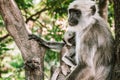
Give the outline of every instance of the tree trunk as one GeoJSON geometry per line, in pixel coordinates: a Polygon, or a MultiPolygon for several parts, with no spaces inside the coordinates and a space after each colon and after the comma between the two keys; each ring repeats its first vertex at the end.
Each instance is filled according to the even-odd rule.
{"type": "Polygon", "coordinates": [[[106,22],[108,19],[108,0],[99,0],[99,6],[98,4],[99,12],[100,16],[104,18],[106,22]]]}
{"type": "Polygon", "coordinates": [[[115,24],[115,52],[116,56],[115,65],[112,77],[112,80],[120,80],[120,0],[113,0],[114,2],[114,10],[115,24]]]}
{"type": "Polygon", "coordinates": [[[44,64],[43,66],[44,55],[45,49],[44,48],[39,46],[39,45],[36,41],[32,40],[28,40],[29,37],[28,36],[29,33],[27,31],[25,27],[25,23],[21,14],[21,13],[16,4],[14,1],[15,0],[0,0],[0,12],[2,16],[6,26],[7,31],[8,31],[10,36],[12,36],[12,37],[20,50],[25,63],[25,70],[26,80],[43,80],[43,72],[44,64]]]}

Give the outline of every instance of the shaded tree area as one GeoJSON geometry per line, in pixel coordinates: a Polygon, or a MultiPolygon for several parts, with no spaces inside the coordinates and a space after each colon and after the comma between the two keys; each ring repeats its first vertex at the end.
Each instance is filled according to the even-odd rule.
{"type": "Polygon", "coordinates": [[[114,4],[114,11],[115,25],[115,55],[116,53],[115,57],[116,61],[115,59],[115,64],[114,71],[112,76],[112,80],[120,80],[120,7],[119,3],[120,5],[120,0],[115,1],[117,0],[113,0],[114,4]]]}
{"type": "Polygon", "coordinates": [[[99,13],[101,17],[103,17],[107,22],[108,18],[108,0],[99,0],[98,9],[99,7],[99,13]]]}
{"type": "MultiPolygon", "coordinates": [[[[13,39],[20,50],[23,58],[23,61],[20,66],[23,66],[21,67],[25,68],[25,72],[26,80],[43,80],[45,75],[46,75],[46,73],[50,74],[48,71],[52,65],[60,66],[58,65],[60,65],[59,60],[60,62],[60,54],[56,54],[58,53],[50,50],[46,50],[43,46],[40,46],[37,42],[33,40],[29,40],[28,34],[33,33],[46,39],[46,40],[53,41],[62,41],[62,38],[66,28],[67,12],[67,8],[70,2],[74,0],[41,0],[43,1],[37,3],[37,4],[34,2],[32,2],[36,0],[28,0],[30,1],[24,0],[15,0],[16,2],[15,4],[14,0],[0,0],[0,12],[4,22],[2,20],[0,16],[0,26],[4,26],[5,28],[8,31],[4,31],[1,35],[0,40],[0,46],[2,50],[0,51],[0,55],[2,56],[4,52],[9,51],[9,48],[7,48],[6,42],[13,42],[13,39]],[[24,66],[24,63],[27,65],[27,66],[24,66]],[[44,70],[48,70],[45,73],[44,70]],[[5,38],[7,40],[4,42],[5,38]],[[16,4],[17,2],[17,6],[16,4]]],[[[119,80],[119,71],[120,57],[119,53],[120,47],[120,31],[119,26],[120,20],[118,20],[120,15],[119,14],[119,7],[120,1],[118,0],[118,2],[114,0],[114,7],[115,15],[114,13],[115,19],[115,40],[116,38],[115,45],[117,61],[116,59],[115,63],[116,61],[115,71],[114,69],[115,74],[113,74],[113,80],[119,80]]],[[[99,12],[102,17],[107,21],[109,21],[111,27],[112,26],[113,28],[113,9],[112,4],[113,6],[113,2],[111,2],[108,6],[108,0],[99,0],[99,6],[98,6],[100,10],[99,12]]],[[[4,70],[1,70],[2,68],[1,64],[0,67],[0,78],[2,79],[3,76],[2,75],[4,70]]],[[[60,68],[55,69],[57,74],[59,74],[59,70],[60,68]]],[[[60,77],[59,79],[63,80],[64,78],[64,76],[58,76],[60,77]]],[[[14,77],[14,79],[22,80],[23,79],[24,80],[24,78],[20,79],[14,77]]],[[[1,62],[5,56],[1,58],[0,59],[0,64],[1,62]]],[[[52,73],[55,71],[51,71],[52,73]]],[[[53,69],[51,70],[54,70],[54,66],[53,69]]],[[[1,32],[3,31],[1,30],[0,30],[1,32]]],[[[62,61],[61,64],[63,64],[62,61]]],[[[11,76],[10,76],[11,78],[13,77],[11,76]]]]}

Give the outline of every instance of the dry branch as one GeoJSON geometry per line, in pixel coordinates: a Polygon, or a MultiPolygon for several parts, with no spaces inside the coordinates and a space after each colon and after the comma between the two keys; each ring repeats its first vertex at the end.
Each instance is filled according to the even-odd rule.
{"type": "Polygon", "coordinates": [[[2,37],[0,37],[0,42],[7,38],[9,35],[10,34],[7,34],[2,37]]]}

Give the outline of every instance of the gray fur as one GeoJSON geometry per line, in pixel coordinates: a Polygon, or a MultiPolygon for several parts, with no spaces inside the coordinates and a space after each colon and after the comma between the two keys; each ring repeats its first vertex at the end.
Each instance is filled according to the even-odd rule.
{"type": "Polygon", "coordinates": [[[109,80],[109,78],[108,78],[111,71],[113,59],[113,38],[111,33],[106,22],[97,14],[97,12],[93,15],[92,11],[89,10],[90,5],[93,6],[93,3],[89,4],[90,3],[82,1],[81,5],[79,4],[81,1],[74,1],[74,2],[70,4],[69,9],[74,9],[74,8],[81,11],[81,13],[85,12],[83,13],[85,14],[81,14],[80,20],[79,18],[79,22],[75,27],[75,25],[71,27],[71,31],[72,30],[76,32],[75,38],[76,40],[75,57],[77,65],[75,69],[67,76],[66,80],[109,80]],[[85,10],[88,10],[89,12],[85,11],[85,10]],[[86,8],[84,9],[81,8],[86,8]]]}

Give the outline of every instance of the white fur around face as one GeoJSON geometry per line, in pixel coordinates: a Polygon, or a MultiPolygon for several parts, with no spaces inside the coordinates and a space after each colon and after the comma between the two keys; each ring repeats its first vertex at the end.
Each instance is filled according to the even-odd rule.
{"type": "Polygon", "coordinates": [[[82,30],[89,26],[90,24],[94,24],[95,23],[95,19],[93,17],[95,16],[92,16],[88,18],[80,17],[83,19],[80,19],[79,23],[75,26],[68,26],[66,31],[78,32],[82,32],[80,31],[82,30]]]}
{"type": "MultiPolygon", "coordinates": [[[[96,9],[95,16],[97,14],[98,10],[98,9],[96,5],[94,1],[88,0],[76,0],[70,4],[68,8],[68,10],[71,9],[76,9],[81,11],[80,21],[81,23],[79,24],[84,23],[84,19],[87,19],[87,21],[90,21],[89,17],[94,16],[90,13],[92,13],[92,11],[91,7],[94,6],[96,7],[96,9]]],[[[69,14],[68,12],[68,16],[69,18],[69,14]]]]}
{"type": "Polygon", "coordinates": [[[95,2],[94,1],[86,0],[77,0],[75,1],[70,4],[68,9],[75,8],[73,9],[78,9],[84,12],[85,10],[85,12],[90,10],[90,7],[93,5],[95,5],[95,2]]]}

